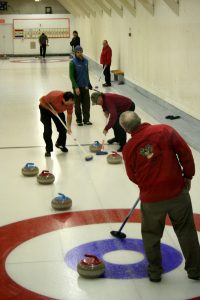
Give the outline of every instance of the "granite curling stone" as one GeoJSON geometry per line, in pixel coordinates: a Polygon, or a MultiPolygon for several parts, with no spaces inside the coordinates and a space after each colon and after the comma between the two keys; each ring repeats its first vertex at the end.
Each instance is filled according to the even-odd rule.
{"type": "Polygon", "coordinates": [[[47,170],[43,170],[37,177],[37,182],[41,184],[52,184],[54,182],[55,178],[55,176],[47,170]]]}
{"type": "Polygon", "coordinates": [[[110,164],[118,164],[122,163],[122,156],[116,152],[113,151],[112,153],[107,156],[107,162],[110,164]]]}
{"type": "Polygon", "coordinates": [[[70,208],[71,208],[72,204],[72,200],[68,197],[61,193],[57,193],[59,194],[53,199],[51,203],[53,209],[54,208],[56,210],[66,210],[70,208]]]}
{"type": "Polygon", "coordinates": [[[90,151],[95,153],[99,151],[101,151],[102,145],[103,144],[99,143],[99,141],[95,141],[92,145],[89,146],[90,151]]]}
{"type": "Polygon", "coordinates": [[[36,167],[34,163],[26,163],[24,167],[22,169],[22,174],[25,176],[30,176],[28,177],[36,176],[39,172],[39,168],[37,166],[36,167]]]}
{"type": "Polygon", "coordinates": [[[105,271],[105,266],[103,262],[97,257],[94,255],[89,254],[85,254],[85,258],[80,261],[77,266],[77,272],[78,272],[80,276],[87,278],[97,278],[101,276],[105,271]]]}

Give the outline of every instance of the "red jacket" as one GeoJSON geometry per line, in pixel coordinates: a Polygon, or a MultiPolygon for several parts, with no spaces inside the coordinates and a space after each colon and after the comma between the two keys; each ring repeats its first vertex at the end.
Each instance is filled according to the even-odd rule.
{"type": "Polygon", "coordinates": [[[103,99],[103,101],[102,108],[104,112],[108,112],[110,115],[108,123],[105,128],[107,131],[114,126],[121,113],[129,110],[134,104],[132,100],[128,98],[117,94],[111,93],[104,93],[102,97],[103,99]]]}
{"type": "Polygon", "coordinates": [[[140,192],[140,198],[142,202],[156,202],[171,199],[179,194],[184,187],[184,178],[192,179],[195,173],[195,167],[193,157],[190,148],[179,134],[171,127],[167,125],[151,125],[147,123],[143,123],[132,133],[132,137],[124,147],[123,150],[123,156],[125,163],[126,171],[128,176],[131,181],[138,185],[140,192]]]}
{"type": "Polygon", "coordinates": [[[105,47],[103,47],[101,54],[100,60],[100,64],[107,65],[111,65],[112,51],[112,50],[109,45],[105,47]]]}
{"type": "Polygon", "coordinates": [[[55,110],[58,114],[59,113],[66,111],[68,115],[72,115],[73,111],[73,104],[64,104],[63,102],[63,98],[64,92],[55,90],[53,91],[52,91],[46,95],[42,97],[46,103],[50,104],[55,110]]]}

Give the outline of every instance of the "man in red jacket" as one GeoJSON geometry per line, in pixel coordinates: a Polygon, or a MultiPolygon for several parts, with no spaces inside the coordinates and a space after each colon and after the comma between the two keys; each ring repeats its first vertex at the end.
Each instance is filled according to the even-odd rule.
{"type": "Polygon", "coordinates": [[[103,42],[103,46],[100,58],[100,64],[104,65],[103,66],[105,79],[105,83],[102,85],[105,87],[111,86],[111,79],[110,70],[112,54],[112,50],[108,44],[107,40],[104,40],[103,42]]]}
{"type": "Polygon", "coordinates": [[[102,106],[102,108],[106,117],[110,116],[109,117],[109,120],[103,131],[103,134],[106,135],[109,129],[113,127],[114,134],[114,138],[108,140],[108,144],[113,144],[115,142],[119,143],[120,148],[116,151],[121,152],[126,142],[126,133],[119,123],[119,118],[121,113],[126,111],[128,110],[133,111],[135,110],[135,106],[134,102],[130,99],[126,97],[116,94],[110,93],[106,93],[94,92],[91,96],[92,104],[94,105],[98,105],[102,106]]]}
{"type": "Polygon", "coordinates": [[[174,230],[176,234],[185,259],[185,269],[190,279],[200,280],[200,248],[197,234],[194,223],[192,207],[189,192],[191,185],[191,180],[195,173],[195,167],[193,157],[190,149],[186,143],[176,130],[167,125],[151,125],[147,123],[141,123],[141,120],[137,114],[129,111],[121,114],[120,119],[120,123],[126,132],[130,133],[132,137],[124,147],[123,154],[127,175],[131,181],[138,185],[140,193],[142,220],[142,235],[145,251],[149,265],[148,266],[148,275],[150,280],[154,282],[161,282],[161,275],[163,272],[160,248],[160,243],[164,230],[166,217],[168,214],[174,230]]]}

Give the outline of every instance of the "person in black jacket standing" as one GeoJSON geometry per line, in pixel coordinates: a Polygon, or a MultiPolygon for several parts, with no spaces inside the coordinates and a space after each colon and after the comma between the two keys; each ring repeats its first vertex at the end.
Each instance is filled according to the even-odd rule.
{"type": "Polygon", "coordinates": [[[78,36],[78,32],[77,31],[73,31],[73,37],[70,43],[71,47],[72,45],[72,49],[73,53],[76,46],[80,46],[80,37],[78,36]]]}

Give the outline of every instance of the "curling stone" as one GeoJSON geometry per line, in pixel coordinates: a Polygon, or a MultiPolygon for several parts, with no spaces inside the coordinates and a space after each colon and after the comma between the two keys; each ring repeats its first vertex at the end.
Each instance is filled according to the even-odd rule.
{"type": "Polygon", "coordinates": [[[41,184],[52,184],[54,182],[55,178],[55,176],[48,171],[47,170],[43,170],[37,177],[37,182],[41,184]]]}
{"type": "Polygon", "coordinates": [[[82,276],[86,278],[97,278],[101,276],[105,271],[105,266],[103,262],[98,258],[94,255],[89,254],[85,254],[85,258],[80,261],[77,266],[77,272],[78,272],[80,276],[82,276]]]}
{"type": "Polygon", "coordinates": [[[58,196],[57,196],[53,199],[51,203],[53,209],[54,208],[56,210],[66,210],[70,208],[71,208],[72,204],[72,200],[68,197],[61,193],[58,193],[58,196]]]}
{"type": "Polygon", "coordinates": [[[38,167],[33,164],[35,163],[26,163],[24,167],[22,169],[22,174],[25,176],[30,176],[28,177],[35,176],[39,173],[39,171],[38,167]]]}
{"type": "Polygon", "coordinates": [[[122,156],[116,152],[113,151],[112,153],[107,156],[107,162],[111,164],[120,164],[122,161],[122,156]]]}
{"type": "Polygon", "coordinates": [[[89,148],[90,150],[90,151],[95,153],[96,152],[101,151],[102,145],[103,144],[101,144],[97,141],[95,141],[92,145],[91,144],[89,148]]]}

